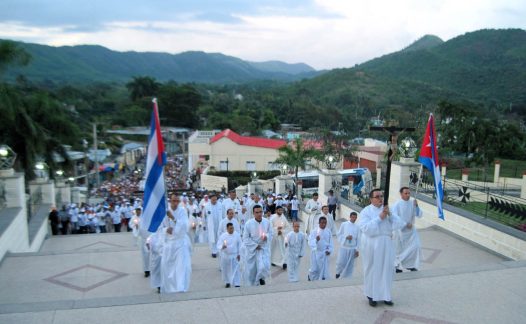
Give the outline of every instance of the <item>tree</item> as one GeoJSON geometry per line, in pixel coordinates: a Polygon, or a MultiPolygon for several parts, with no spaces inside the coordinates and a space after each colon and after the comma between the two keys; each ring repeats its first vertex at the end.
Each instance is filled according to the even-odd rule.
{"type": "Polygon", "coordinates": [[[134,79],[126,84],[127,89],[130,91],[130,97],[132,101],[136,101],[143,98],[148,97],[152,97],[156,96],[159,89],[161,85],[154,78],[147,76],[138,76],[132,78],[134,79]]]}
{"type": "Polygon", "coordinates": [[[283,164],[294,170],[295,178],[296,183],[298,179],[298,173],[299,169],[305,169],[310,159],[314,158],[320,160],[320,152],[313,148],[306,148],[302,139],[298,138],[290,145],[286,145],[278,149],[279,153],[279,157],[275,161],[274,163],[279,164],[283,164]]]}
{"type": "Polygon", "coordinates": [[[26,65],[30,62],[31,58],[30,54],[25,51],[24,49],[19,47],[15,42],[11,41],[0,41],[0,74],[10,65],[26,65]]]}

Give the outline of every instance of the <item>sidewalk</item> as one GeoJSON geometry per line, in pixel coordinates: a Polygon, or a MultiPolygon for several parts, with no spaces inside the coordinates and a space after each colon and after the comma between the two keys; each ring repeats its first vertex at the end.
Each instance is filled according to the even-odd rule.
{"type": "MultiPolygon", "coordinates": [[[[134,323],[155,322],[201,323],[205,322],[224,323],[309,323],[323,321],[333,323],[491,323],[520,323],[526,316],[524,307],[526,263],[509,261],[436,228],[420,229],[424,258],[421,271],[397,274],[393,289],[394,308],[382,305],[371,309],[362,293],[362,272],[360,259],[356,264],[353,279],[306,282],[309,255],[302,261],[300,283],[288,283],[286,272],[276,267],[272,268],[272,279],[268,285],[261,287],[246,287],[225,289],[220,279],[217,259],[211,259],[207,246],[195,245],[192,260],[193,271],[190,292],[182,294],[161,295],[149,287],[149,282],[143,275],[139,253],[131,233],[97,234],[56,237],[47,240],[39,253],[7,256],[0,268],[0,323],[107,323],[128,321],[134,323]]],[[[335,254],[331,261],[331,268],[334,276],[335,254]]]]}

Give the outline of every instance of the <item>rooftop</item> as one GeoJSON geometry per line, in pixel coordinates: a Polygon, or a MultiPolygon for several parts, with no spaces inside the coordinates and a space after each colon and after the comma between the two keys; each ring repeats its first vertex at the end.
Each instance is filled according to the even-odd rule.
{"type": "Polygon", "coordinates": [[[229,129],[225,129],[210,139],[210,144],[211,144],[225,137],[238,144],[239,145],[258,147],[266,148],[277,149],[287,144],[285,140],[271,139],[259,137],[242,136],[233,131],[229,129]]]}

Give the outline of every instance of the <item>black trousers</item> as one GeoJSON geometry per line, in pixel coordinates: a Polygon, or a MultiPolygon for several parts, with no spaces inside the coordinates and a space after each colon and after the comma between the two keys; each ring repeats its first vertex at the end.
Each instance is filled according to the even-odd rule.
{"type": "Polygon", "coordinates": [[[337,205],[328,205],[329,211],[329,213],[333,215],[333,220],[335,220],[335,213],[337,205]]]}

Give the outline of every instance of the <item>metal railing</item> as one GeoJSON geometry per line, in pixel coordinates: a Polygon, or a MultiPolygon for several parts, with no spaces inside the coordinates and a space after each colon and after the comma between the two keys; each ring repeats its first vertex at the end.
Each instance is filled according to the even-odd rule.
{"type": "MultiPolygon", "coordinates": [[[[463,209],[486,218],[492,219],[506,225],[525,230],[526,218],[526,200],[516,197],[516,192],[506,188],[495,186],[484,186],[468,181],[464,181],[442,177],[442,183],[444,190],[444,203],[463,209]]],[[[418,191],[421,194],[428,195],[435,199],[435,190],[432,175],[428,170],[424,169],[418,191]]],[[[411,169],[409,186],[413,191],[417,191],[419,168],[411,169]]]]}

